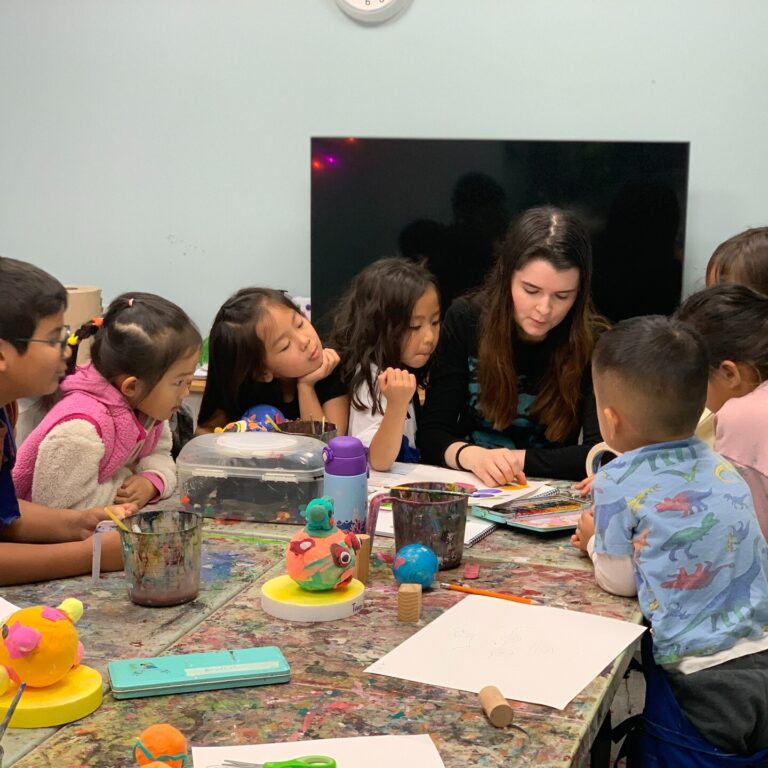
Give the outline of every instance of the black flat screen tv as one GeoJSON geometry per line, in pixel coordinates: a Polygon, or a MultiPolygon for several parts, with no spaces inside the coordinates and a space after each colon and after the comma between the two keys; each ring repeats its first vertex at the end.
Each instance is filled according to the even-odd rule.
{"type": "Polygon", "coordinates": [[[416,259],[425,258],[439,281],[444,309],[457,296],[479,284],[493,259],[494,246],[515,214],[532,206],[550,204],[576,211],[591,233],[594,257],[593,296],[598,309],[613,321],[640,314],[671,313],[680,301],[684,252],[689,152],[688,142],[545,141],[341,138],[313,138],[311,144],[311,291],[313,319],[321,331],[327,330],[329,311],[358,270],[380,257],[397,254],[416,259]]]}

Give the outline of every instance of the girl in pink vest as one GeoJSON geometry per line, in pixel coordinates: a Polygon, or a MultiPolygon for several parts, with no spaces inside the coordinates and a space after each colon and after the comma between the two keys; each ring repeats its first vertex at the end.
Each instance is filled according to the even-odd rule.
{"type": "Polygon", "coordinates": [[[199,333],[187,314],[173,303],[151,293],[122,294],[111,303],[103,319],[91,321],[77,331],[70,343],[76,344],[93,335],[92,362],[67,376],[59,387],[61,397],[19,449],[13,475],[19,498],[53,507],[82,508],[132,502],[140,506],[171,495],[176,488],[176,474],[171,452],[172,439],[168,421],[188,393],[202,341],[199,333]]]}

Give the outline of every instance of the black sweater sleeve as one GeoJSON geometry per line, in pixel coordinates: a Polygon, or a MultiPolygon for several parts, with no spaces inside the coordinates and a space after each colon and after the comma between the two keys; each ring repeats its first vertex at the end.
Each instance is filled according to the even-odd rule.
{"type": "Polygon", "coordinates": [[[527,448],[524,469],[527,476],[535,477],[580,480],[586,477],[586,459],[590,448],[602,439],[599,428],[591,374],[591,368],[589,364],[583,376],[581,389],[582,427],[582,443],[557,447],[535,448],[527,448]]]}
{"type": "Polygon", "coordinates": [[[478,314],[468,301],[460,299],[454,302],[447,312],[442,326],[440,338],[430,373],[425,402],[418,422],[417,439],[423,461],[429,464],[445,465],[444,455],[447,448],[454,442],[465,439],[468,432],[466,421],[468,406],[468,392],[469,376],[468,357],[478,354],[476,337],[478,314]]]}

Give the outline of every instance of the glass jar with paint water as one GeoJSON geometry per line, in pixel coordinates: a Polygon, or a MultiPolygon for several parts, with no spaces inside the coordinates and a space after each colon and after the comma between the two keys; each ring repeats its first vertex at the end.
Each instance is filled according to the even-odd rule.
{"type": "Polygon", "coordinates": [[[127,589],[130,600],[135,604],[155,607],[179,605],[193,600],[199,592],[202,527],[202,519],[198,514],[182,510],[155,510],[137,513],[123,520],[128,530],[120,530],[127,589]]]}
{"type": "Polygon", "coordinates": [[[460,564],[463,553],[465,528],[468,511],[468,498],[476,488],[458,483],[430,482],[416,482],[403,484],[371,498],[368,525],[374,531],[379,508],[384,503],[391,503],[396,551],[409,544],[421,544],[432,550],[437,556],[440,570],[455,568],[460,564]]]}

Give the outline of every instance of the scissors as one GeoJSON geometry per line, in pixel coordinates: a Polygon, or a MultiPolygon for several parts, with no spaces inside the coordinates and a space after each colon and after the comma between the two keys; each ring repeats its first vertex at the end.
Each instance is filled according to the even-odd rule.
{"type": "MultiPolygon", "coordinates": [[[[21,683],[14,697],[11,702],[7,712],[4,718],[0,724],[0,741],[1,741],[6,732],[12,717],[15,711],[22,694],[26,686],[26,683],[21,683]]],[[[2,766],[4,751],[1,744],[0,746],[0,768],[2,768],[2,766]]]]}
{"type": "Polygon", "coordinates": [[[210,768],[309,768],[312,766],[320,766],[326,768],[336,768],[336,760],[328,756],[310,755],[285,761],[271,761],[263,763],[255,763],[230,760],[225,760],[221,766],[213,766],[210,768]]]}

